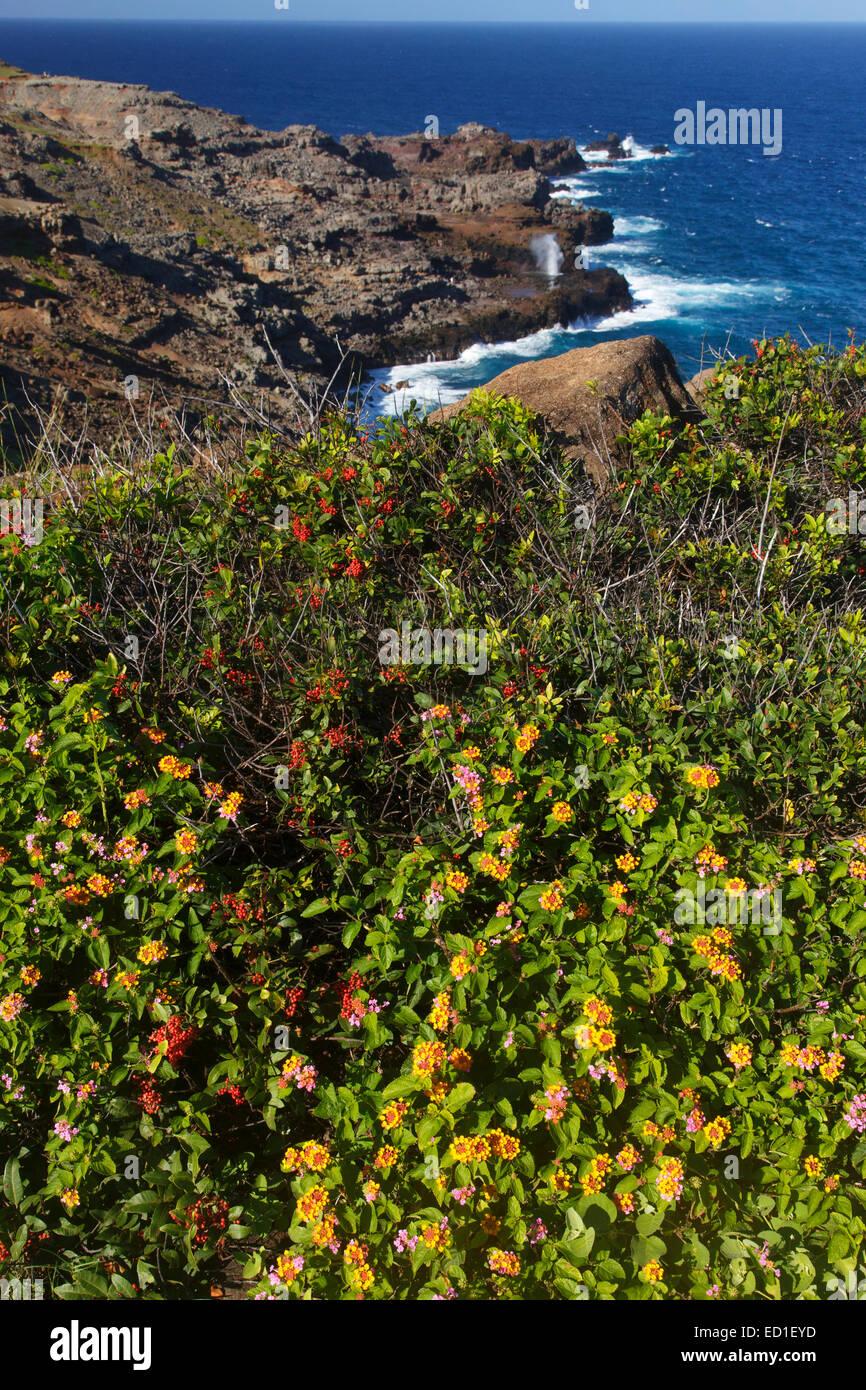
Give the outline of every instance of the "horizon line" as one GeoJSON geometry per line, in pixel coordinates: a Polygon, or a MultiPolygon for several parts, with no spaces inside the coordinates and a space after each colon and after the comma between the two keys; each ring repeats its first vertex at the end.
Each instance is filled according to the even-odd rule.
{"type": "MultiPolygon", "coordinates": [[[[743,27],[866,27],[866,20],[846,19],[719,19],[714,17],[705,19],[667,19],[645,20],[623,19],[580,19],[581,27],[722,27],[726,28],[743,27]]],[[[464,27],[472,25],[479,27],[568,27],[573,20],[549,19],[524,20],[494,19],[334,19],[302,18],[292,14],[291,18],[296,25],[345,26],[366,27],[380,25],[396,27],[464,27]]],[[[167,16],[149,20],[124,16],[111,17],[9,16],[0,17],[0,23],[57,24],[106,24],[169,25],[182,24],[211,26],[225,24],[253,27],[271,23],[276,14],[261,19],[173,17],[167,16]]]]}

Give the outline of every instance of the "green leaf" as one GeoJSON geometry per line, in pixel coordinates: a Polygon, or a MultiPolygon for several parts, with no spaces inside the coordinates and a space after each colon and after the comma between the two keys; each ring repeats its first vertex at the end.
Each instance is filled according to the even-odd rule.
{"type": "Polygon", "coordinates": [[[301,918],[310,918],[321,914],[329,909],[330,905],[330,900],[325,897],[319,897],[306,907],[300,914],[301,918]]]}
{"type": "Polygon", "coordinates": [[[7,1199],[16,1207],[20,1206],[23,1196],[23,1185],[21,1181],[19,1169],[19,1160],[13,1157],[8,1159],[4,1169],[3,1182],[3,1192],[7,1199]]]}
{"type": "Polygon", "coordinates": [[[468,1083],[458,1083],[447,1096],[445,1104],[447,1109],[452,1112],[462,1108],[468,1103],[475,1094],[475,1087],[468,1083]]]}
{"type": "Polygon", "coordinates": [[[381,1093],[381,1098],[386,1101],[402,1097],[419,1089],[420,1079],[412,1073],[408,1073],[397,1078],[386,1086],[381,1093]]]}

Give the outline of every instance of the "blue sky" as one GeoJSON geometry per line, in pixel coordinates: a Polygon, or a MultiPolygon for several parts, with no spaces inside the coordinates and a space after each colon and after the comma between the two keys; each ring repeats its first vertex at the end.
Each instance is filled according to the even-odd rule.
{"type": "Polygon", "coordinates": [[[319,20],[390,21],[422,21],[625,22],[632,21],[655,22],[737,21],[796,22],[864,21],[864,0],[740,0],[630,0],[590,0],[587,11],[576,12],[573,0],[289,0],[289,11],[275,12],[274,0],[0,0],[0,19],[109,19],[134,21],[161,20],[274,20],[285,23],[319,20]]]}

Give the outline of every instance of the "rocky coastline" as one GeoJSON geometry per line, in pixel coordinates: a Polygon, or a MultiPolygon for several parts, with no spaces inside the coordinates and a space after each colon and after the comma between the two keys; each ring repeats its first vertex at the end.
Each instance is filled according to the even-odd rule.
{"type": "Polygon", "coordinates": [[[0,383],[4,424],[26,425],[31,405],[86,416],[94,437],[110,434],[119,417],[147,399],[209,411],[225,399],[228,383],[263,402],[276,418],[289,407],[268,339],[290,374],[322,384],[340,367],[344,380],[371,367],[454,355],[474,342],[513,339],[536,330],[628,308],[632,303],[626,279],[609,267],[585,271],[574,264],[581,246],[602,245],[614,235],[611,215],[597,208],[574,208],[550,199],[550,179],[587,167],[571,139],[517,141],[475,123],[441,137],[425,130],[401,137],[346,136],[339,141],[314,127],[293,125],[280,132],[260,130],[242,119],[140,86],[29,74],[0,63],[0,383]],[[537,238],[556,238],[563,269],[554,279],[540,270],[531,248],[537,238]]]}

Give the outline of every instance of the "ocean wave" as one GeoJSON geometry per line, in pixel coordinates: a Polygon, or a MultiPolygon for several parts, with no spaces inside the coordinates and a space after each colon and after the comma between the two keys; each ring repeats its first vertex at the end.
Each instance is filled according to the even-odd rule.
{"type": "Polygon", "coordinates": [[[636,323],[664,322],[676,319],[702,322],[712,310],[729,306],[733,307],[765,300],[771,294],[778,300],[788,297],[790,291],[785,286],[753,281],[712,281],[677,277],[646,270],[629,268],[627,276],[635,305],[633,309],[620,311],[582,326],[593,332],[605,332],[626,327],[636,323]]]}
{"type": "MultiPolygon", "coordinates": [[[[584,145],[578,147],[578,151],[586,162],[591,165],[602,165],[610,169],[627,167],[635,162],[668,158],[676,155],[676,149],[671,149],[669,155],[656,154],[652,153],[650,148],[637,142],[630,133],[622,141],[622,148],[630,152],[630,158],[626,160],[610,160],[606,151],[588,151],[587,146],[591,141],[584,145]]],[[[665,141],[660,141],[656,143],[668,143],[665,141]]]]}
{"type": "Polygon", "coordinates": [[[659,220],[648,216],[626,216],[614,215],[614,230],[617,237],[624,236],[629,238],[659,231],[664,229],[665,224],[659,220]]]}

